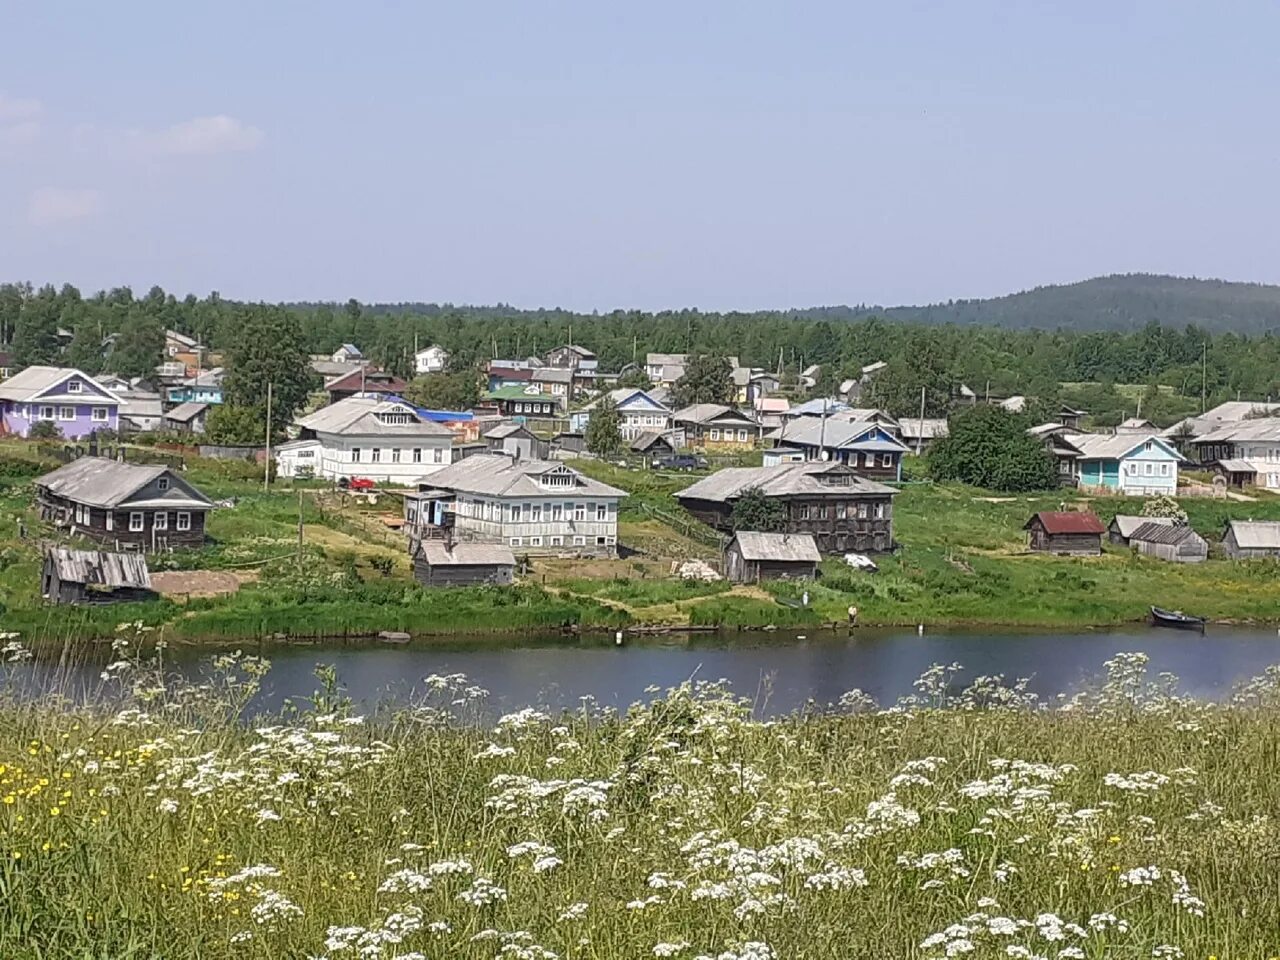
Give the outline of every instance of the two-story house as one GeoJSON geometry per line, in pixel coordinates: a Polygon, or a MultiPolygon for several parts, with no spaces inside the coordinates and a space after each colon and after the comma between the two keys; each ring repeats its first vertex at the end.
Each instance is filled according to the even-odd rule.
{"type": "Polygon", "coordinates": [[[222,367],[216,367],[186,378],[176,385],[168,387],[166,391],[167,402],[174,404],[193,403],[218,404],[223,403],[223,389],[224,371],[222,367]]]}
{"type": "Polygon", "coordinates": [[[37,422],[52,422],[65,439],[80,439],[100,430],[119,430],[120,397],[79,370],[45,366],[30,366],[0,384],[0,433],[26,437],[37,422]]]}
{"type": "Polygon", "coordinates": [[[1158,436],[1072,434],[1069,440],[1080,452],[1076,460],[1077,481],[1080,488],[1093,488],[1141,496],[1176,494],[1179,464],[1185,459],[1170,442],[1158,436]]]}
{"type": "Polygon", "coordinates": [[[391,484],[414,485],[426,476],[452,463],[453,432],[407,403],[370,396],[353,396],[333,404],[297,421],[300,434],[299,440],[281,445],[276,451],[278,473],[284,477],[321,477],[334,480],[364,478],[391,484]]]}
{"type": "Polygon", "coordinates": [[[619,432],[624,441],[630,442],[647,433],[664,434],[672,429],[672,410],[653,397],[650,392],[637,388],[618,388],[595,400],[570,415],[570,430],[575,433],[585,433],[592,414],[606,398],[613,403],[619,417],[619,432]]]}
{"type": "Polygon", "coordinates": [[[403,393],[407,385],[405,381],[391,373],[373,367],[365,366],[325,381],[324,388],[331,403],[361,394],[376,394],[399,395],[403,393]]]}
{"type": "Polygon", "coordinates": [[[449,354],[443,347],[437,345],[431,345],[416,352],[414,356],[414,369],[416,374],[423,375],[443,372],[448,368],[449,354]]]}
{"type": "Polygon", "coordinates": [[[886,481],[901,480],[901,459],[910,449],[894,435],[896,420],[892,427],[876,420],[855,420],[828,418],[800,417],[789,421],[780,429],[769,434],[779,449],[790,451],[802,451],[804,460],[823,460],[847,464],[861,476],[886,481]]]}
{"type": "Polygon", "coordinates": [[[1233,484],[1251,483],[1270,489],[1280,489],[1280,417],[1270,416],[1260,418],[1226,423],[1193,441],[1199,463],[1213,466],[1233,484]]]}
{"type": "Polygon", "coordinates": [[[426,479],[427,489],[405,498],[405,527],[411,539],[444,539],[450,541],[504,544],[517,553],[616,556],[618,507],[626,492],[589,478],[563,463],[480,453],[462,460],[426,479]]]}
{"type": "Polygon", "coordinates": [[[706,448],[722,448],[745,449],[753,447],[759,442],[763,432],[760,424],[745,413],[723,404],[703,403],[688,406],[672,414],[673,425],[684,432],[687,445],[706,448]]]}

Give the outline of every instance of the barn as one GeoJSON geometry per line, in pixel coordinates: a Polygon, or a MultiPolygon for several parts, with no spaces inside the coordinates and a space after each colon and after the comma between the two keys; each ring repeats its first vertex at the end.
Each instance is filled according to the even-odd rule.
{"type": "Polygon", "coordinates": [[[1029,549],[1034,552],[1079,556],[1096,556],[1102,553],[1102,538],[1108,530],[1094,513],[1071,511],[1042,511],[1033,515],[1023,527],[1028,533],[1029,549]]]}
{"type": "Polygon", "coordinates": [[[157,596],[153,589],[144,555],[79,550],[51,547],[45,551],[41,579],[41,592],[44,598],[56,604],[93,604],[150,600],[157,596]]]}
{"type": "Polygon", "coordinates": [[[1280,522],[1230,520],[1227,525],[1223,538],[1223,548],[1228,557],[1238,560],[1280,557],[1280,522]]]}
{"type": "Polygon", "coordinates": [[[512,551],[504,545],[476,543],[456,543],[449,545],[440,540],[422,540],[413,555],[413,568],[415,579],[424,586],[435,587],[469,586],[483,584],[511,584],[513,580],[515,561],[512,551]]]}
{"type": "Polygon", "coordinates": [[[1130,533],[1129,544],[1140,554],[1175,563],[1199,563],[1208,558],[1208,543],[1189,526],[1152,520],[1142,524],[1130,533]]]}
{"type": "Polygon", "coordinates": [[[816,577],[818,564],[821,558],[813,537],[809,534],[738,531],[725,549],[725,573],[728,580],[735,582],[755,582],[765,579],[799,579],[816,577]]]}

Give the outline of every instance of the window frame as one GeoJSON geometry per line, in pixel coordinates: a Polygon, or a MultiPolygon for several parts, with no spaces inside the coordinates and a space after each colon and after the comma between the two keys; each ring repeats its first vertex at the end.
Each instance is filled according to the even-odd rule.
{"type": "Polygon", "coordinates": [[[76,420],[76,408],[73,406],[68,406],[58,405],[58,420],[64,422],[76,420]]]}
{"type": "Polygon", "coordinates": [[[145,513],[142,511],[130,511],[128,517],[128,532],[145,532],[145,513]]]}
{"type": "Polygon", "coordinates": [[[104,406],[95,406],[91,408],[91,421],[101,423],[109,422],[110,418],[110,409],[104,406]]]}
{"type": "Polygon", "coordinates": [[[167,511],[159,511],[153,514],[153,529],[157,531],[168,531],[168,517],[169,515],[167,511]]]}
{"type": "Polygon", "coordinates": [[[76,380],[70,380],[66,385],[68,394],[81,394],[83,391],[83,384],[76,380]]]}
{"type": "Polygon", "coordinates": [[[180,511],[176,513],[175,524],[176,531],[185,532],[192,530],[192,513],[188,511],[180,511]]]}

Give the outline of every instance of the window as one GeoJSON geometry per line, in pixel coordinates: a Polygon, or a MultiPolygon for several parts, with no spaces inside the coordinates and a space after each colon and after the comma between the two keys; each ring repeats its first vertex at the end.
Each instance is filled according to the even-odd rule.
{"type": "Polygon", "coordinates": [[[606,538],[603,536],[596,536],[596,545],[601,546],[606,545],[606,538]]]}
{"type": "Polygon", "coordinates": [[[562,505],[559,503],[553,503],[550,508],[550,516],[552,522],[560,522],[562,519],[562,505]]]}
{"type": "Polygon", "coordinates": [[[108,531],[112,531],[114,526],[114,515],[111,511],[107,511],[105,515],[105,529],[108,531]]]}
{"type": "Polygon", "coordinates": [[[847,513],[847,508],[845,504],[841,503],[836,505],[835,510],[835,519],[840,520],[846,519],[847,513]]]}
{"type": "Polygon", "coordinates": [[[600,503],[596,505],[596,521],[607,521],[608,517],[608,507],[607,503],[600,503]]]}
{"type": "Polygon", "coordinates": [[[522,522],[522,504],[510,504],[510,522],[522,522]]]}
{"type": "Polygon", "coordinates": [[[747,442],[748,438],[748,431],[745,429],[739,429],[737,434],[737,438],[739,442],[747,442]]]}
{"type": "Polygon", "coordinates": [[[573,546],[585,546],[585,536],[573,536],[573,546]]]}
{"type": "Polygon", "coordinates": [[[129,517],[129,532],[141,532],[144,528],[144,514],[141,512],[130,512],[129,517]]]}
{"type": "Polygon", "coordinates": [[[109,410],[105,407],[93,407],[91,411],[91,420],[95,422],[107,422],[109,419],[109,410]]]}
{"type": "Polygon", "coordinates": [[[586,519],[587,507],[587,503],[577,503],[573,505],[573,517],[575,521],[582,521],[586,519]]]}
{"type": "Polygon", "coordinates": [[[542,504],[538,503],[532,504],[530,519],[531,522],[538,523],[542,521],[542,515],[543,509],[542,504]]]}
{"type": "Polygon", "coordinates": [[[165,491],[169,489],[170,485],[170,479],[167,477],[160,477],[157,481],[157,489],[160,491],[165,491]]]}
{"type": "Polygon", "coordinates": [[[371,451],[371,462],[375,463],[379,463],[381,460],[381,452],[380,448],[373,448],[371,451]]]}
{"type": "Polygon", "coordinates": [[[885,504],[881,503],[876,503],[874,506],[874,515],[875,519],[883,519],[885,515],[885,504]]]}
{"type": "Polygon", "coordinates": [[[66,421],[75,419],[75,408],[70,406],[63,406],[59,408],[59,419],[66,421]]]}
{"type": "Polygon", "coordinates": [[[1145,451],[1151,451],[1153,448],[1153,442],[1149,440],[1145,443],[1144,448],[1145,451]]]}
{"type": "Polygon", "coordinates": [[[414,448],[413,453],[412,462],[417,463],[422,463],[422,452],[421,448],[414,448]]]}
{"type": "Polygon", "coordinates": [[[1160,475],[1163,477],[1167,477],[1169,474],[1169,463],[1160,463],[1160,475]]]}
{"type": "Polygon", "coordinates": [[[606,545],[616,545],[616,537],[608,536],[604,538],[606,545]]]}
{"type": "Polygon", "coordinates": [[[67,383],[67,392],[75,394],[81,393],[83,385],[78,381],[73,380],[67,383]]]}
{"type": "Polygon", "coordinates": [[[153,528],[158,531],[168,530],[168,512],[158,512],[154,515],[153,524],[153,528]]]}
{"type": "Polygon", "coordinates": [[[1144,465],[1144,473],[1148,476],[1152,476],[1154,472],[1154,464],[1150,462],[1146,462],[1144,465]]]}
{"type": "Polygon", "coordinates": [[[529,545],[539,547],[543,545],[543,538],[540,536],[534,536],[529,538],[529,545]]]}
{"type": "Polygon", "coordinates": [[[892,454],[886,453],[881,455],[881,463],[883,467],[893,467],[893,458],[892,454]]]}
{"type": "Polygon", "coordinates": [[[401,452],[400,448],[392,448],[391,453],[391,463],[400,463],[401,452]]]}
{"type": "Polygon", "coordinates": [[[433,452],[433,463],[439,464],[444,462],[444,450],[437,448],[433,452]]]}
{"type": "Polygon", "coordinates": [[[53,406],[41,406],[39,409],[39,419],[44,420],[53,420],[55,415],[53,406]]]}
{"type": "Polygon", "coordinates": [[[857,506],[857,517],[860,519],[866,519],[868,516],[868,504],[864,502],[860,502],[857,506]]]}
{"type": "Polygon", "coordinates": [[[550,546],[563,546],[563,536],[552,536],[550,539],[550,546]]]}
{"type": "Polygon", "coordinates": [[[825,505],[823,505],[818,508],[818,517],[820,520],[824,520],[828,519],[828,507],[825,505]]]}
{"type": "Polygon", "coordinates": [[[510,537],[509,540],[509,546],[522,546],[523,542],[522,537],[510,537]]]}
{"type": "Polygon", "coordinates": [[[353,448],[351,452],[351,462],[356,463],[361,462],[361,452],[360,448],[353,448]]]}
{"type": "Polygon", "coordinates": [[[176,528],[180,531],[189,531],[191,528],[191,514],[188,512],[178,512],[176,515],[176,528]]]}
{"type": "Polygon", "coordinates": [[[797,515],[798,513],[798,519],[805,520],[810,519],[810,508],[808,504],[803,504],[798,507],[797,515]]]}

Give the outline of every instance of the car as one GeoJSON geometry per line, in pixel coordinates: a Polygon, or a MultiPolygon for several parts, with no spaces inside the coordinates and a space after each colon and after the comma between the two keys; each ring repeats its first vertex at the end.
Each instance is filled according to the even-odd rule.
{"type": "Polygon", "coordinates": [[[375,481],[369,478],[359,477],[348,478],[343,477],[338,480],[339,488],[355,491],[366,491],[373,490],[376,486],[375,481]]]}
{"type": "Polygon", "coordinates": [[[652,463],[652,469],[685,470],[705,469],[708,465],[704,457],[691,454],[672,454],[666,456],[655,458],[652,463]]]}

